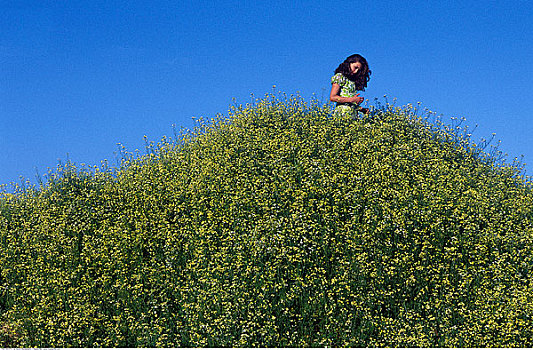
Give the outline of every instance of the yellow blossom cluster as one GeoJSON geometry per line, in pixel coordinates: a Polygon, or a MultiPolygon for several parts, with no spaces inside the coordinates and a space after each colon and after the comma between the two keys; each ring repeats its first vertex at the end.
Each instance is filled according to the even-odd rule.
{"type": "Polygon", "coordinates": [[[0,346],[11,347],[487,347],[533,346],[533,196],[530,185],[519,178],[514,167],[497,165],[480,156],[479,150],[451,129],[433,125],[407,107],[371,108],[371,115],[357,119],[332,118],[330,106],[297,97],[268,96],[250,105],[233,107],[229,116],[199,123],[195,129],[147,146],[147,156],[126,156],[119,169],[80,169],[71,163],[59,168],[42,187],[0,196],[0,346]]]}

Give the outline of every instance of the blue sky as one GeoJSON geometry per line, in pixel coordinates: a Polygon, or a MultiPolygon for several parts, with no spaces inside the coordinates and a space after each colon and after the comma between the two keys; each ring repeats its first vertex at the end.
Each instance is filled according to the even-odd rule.
{"type": "Polygon", "coordinates": [[[0,185],[19,181],[20,175],[35,183],[36,172],[43,174],[58,164],[58,160],[97,165],[106,158],[113,165],[118,142],[129,151],[144,150],[144,135],[152,142],[173,134],[172,125],[191,128],[193,117],[213,117],[218,113],[226,114],[233,98],[239,103],[249,103],[251,94],[260,97],[272,91],[272,85],[289,94],[298,92],[305,98],[327,98],[333,71],[344,58],[357,52],[366,57],[373,73],[364,97],[371,100],[385,95],[401,104],[421,102],[423,106],[443,115],[446,122],[451,117],[465,117],[468,126],[480,125],[474,133],[475,140],[495,134],[510,159],[524,155],[528,175],[533,175],[533,24],[533,6],[531,1],[314,1],[215,1],[29,0],[0,0],[0,185]]]}

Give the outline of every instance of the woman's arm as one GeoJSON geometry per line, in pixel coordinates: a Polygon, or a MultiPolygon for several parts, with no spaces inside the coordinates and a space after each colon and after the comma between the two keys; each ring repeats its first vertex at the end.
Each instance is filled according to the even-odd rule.
{"type": "Polygon", "coordinates": [[[332,88],[330,94],[330,101],[334,102],[343,103],[354,103],[359,104],[363,102],[364,98],[360,97],[358,93],[355,96],[351,97],[344,97],[340,96],[340,85],[336,83],[332,83],[332,88]]]}

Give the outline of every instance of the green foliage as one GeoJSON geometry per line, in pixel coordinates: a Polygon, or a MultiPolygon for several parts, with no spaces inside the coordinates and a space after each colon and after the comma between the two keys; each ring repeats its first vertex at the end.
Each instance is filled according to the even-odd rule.
{"type": "Polygon", "coordinates": [[[374,111],[372,118],[353,120],[332,118],[329,107],[292,98],[281,101],[271,96],[252,105],[235,107],[228,117],[202,123],[194,130],[146,147],[150,152],[144,157],[125,156],[122,166],[114,173],[106,170],[81,171],[67,163],[42,187],[0,197],[0,341],[2,346],[37,347],[324,347],[419,347],[524,347],[533,346],[533,225],[532,195],[529,180],[520,176],[518,167],[497,164],[464,135],[415,115],[412,108],[385,107],[374,111]]]}

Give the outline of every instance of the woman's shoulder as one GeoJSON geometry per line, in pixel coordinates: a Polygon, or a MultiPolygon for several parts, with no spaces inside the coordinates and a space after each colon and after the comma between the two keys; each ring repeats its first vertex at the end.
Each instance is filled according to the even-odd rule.
{"type": "Polygon", "coordinates": [[[342,85],[346,83],[347,78],[341,73],[336,73],[331,79],[331,84],[336,83],[340,85],[342,85]]]}

